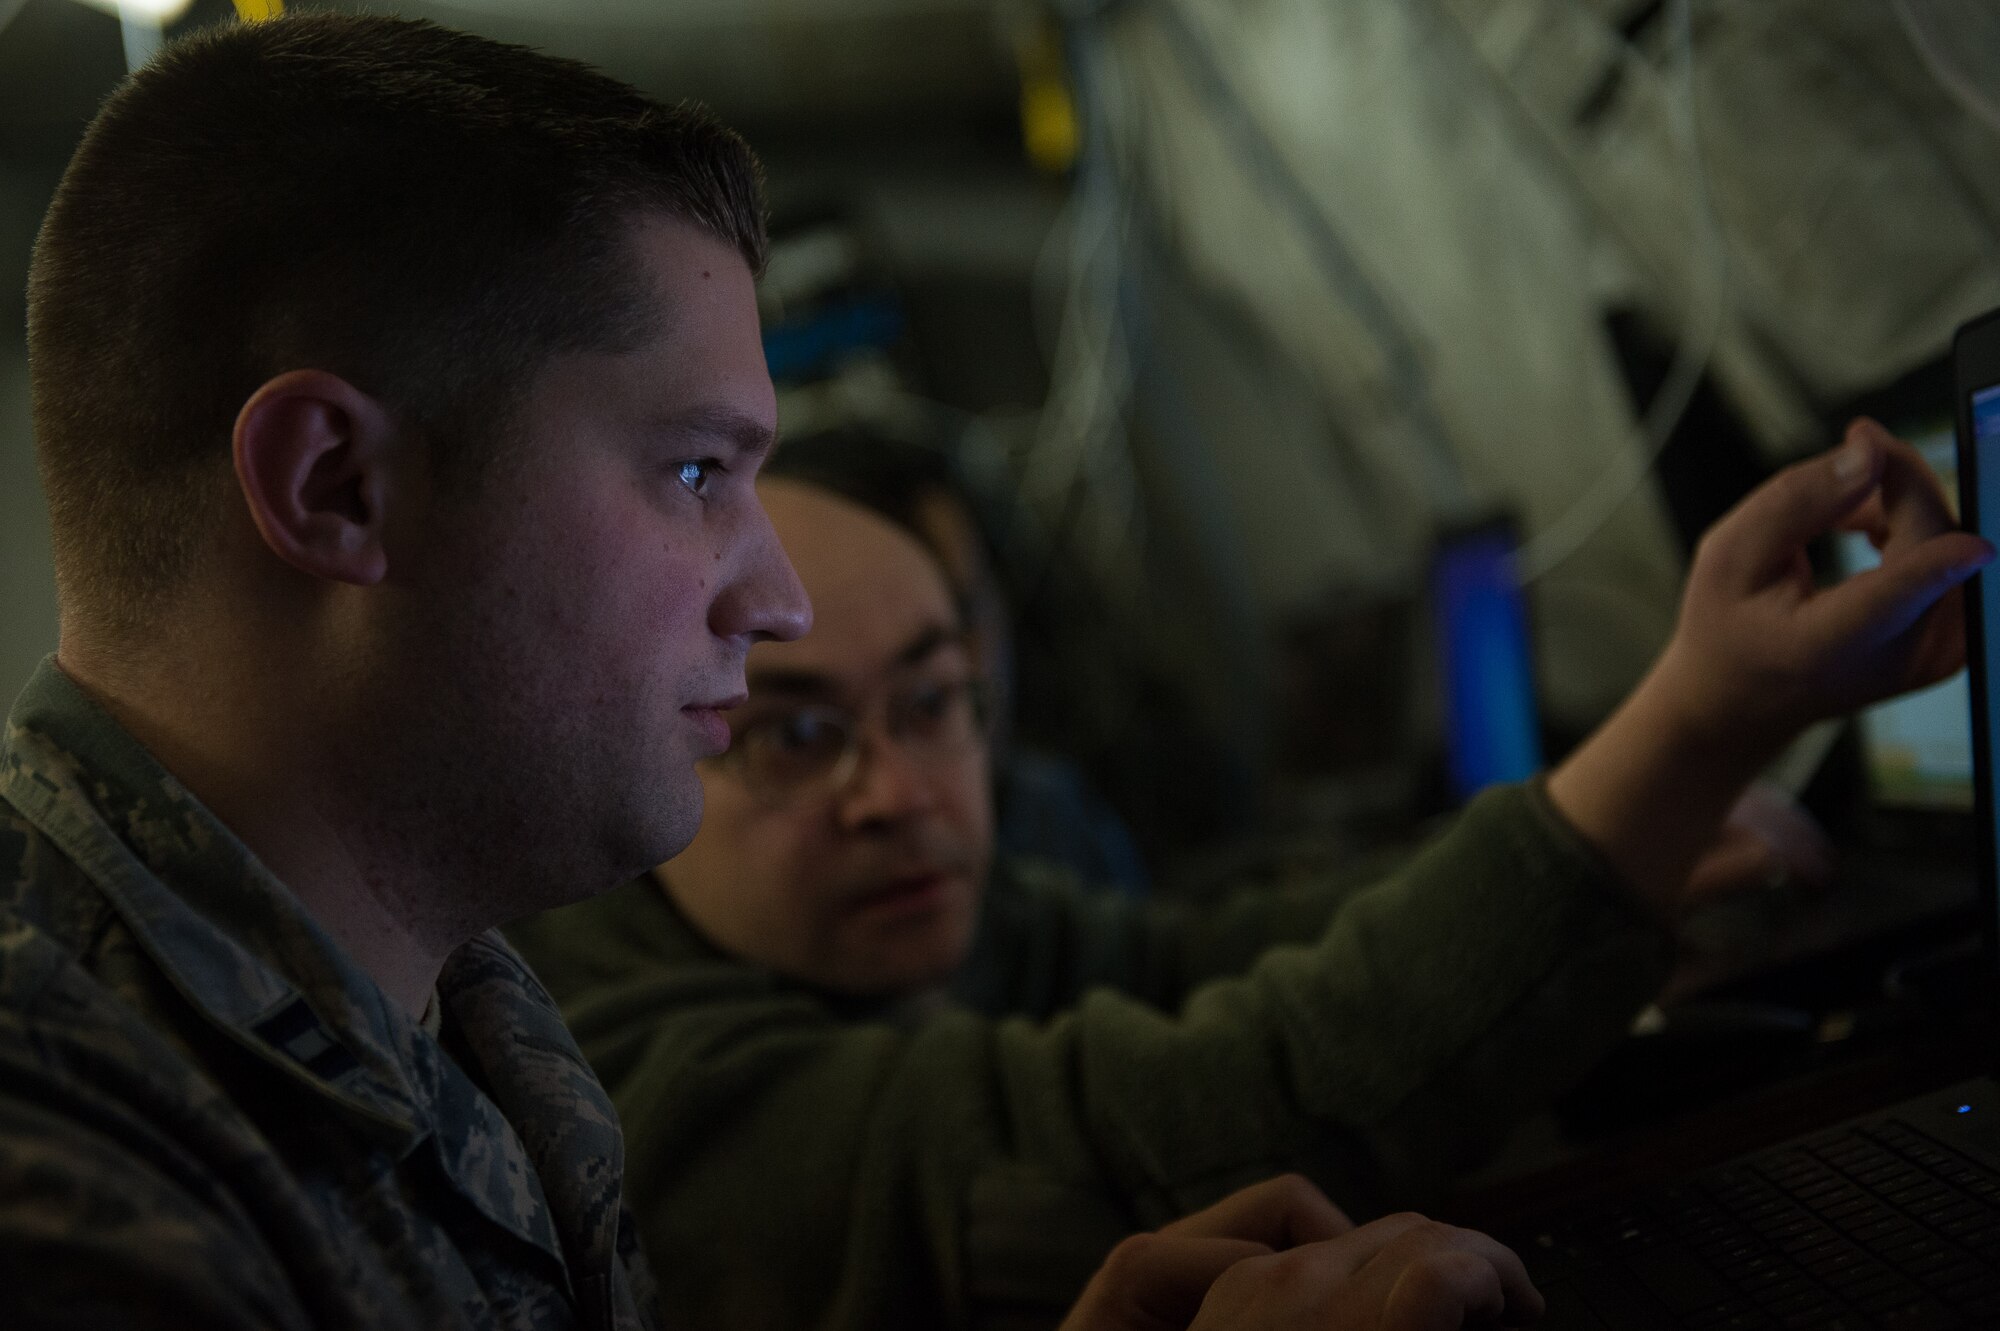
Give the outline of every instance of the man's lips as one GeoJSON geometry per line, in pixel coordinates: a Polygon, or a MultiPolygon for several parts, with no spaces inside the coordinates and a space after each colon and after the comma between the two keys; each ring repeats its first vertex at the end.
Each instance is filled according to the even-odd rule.
{"type": "Polygon", "coordinates": [[[712,703],[689,704],[680,710],[694,723],[703,746],[716,756],[728,750],[731,740],[731,733],[724,713],[747,700],[747,695],[740,694],[712,703]]]}
{"type": "Polygon", "coordinates": [[[940,903],[954,876],[948,869],[936,868],[896,875],[849,899],[848,908],[855,913],[900,914],[930,910],[940,903]]]}

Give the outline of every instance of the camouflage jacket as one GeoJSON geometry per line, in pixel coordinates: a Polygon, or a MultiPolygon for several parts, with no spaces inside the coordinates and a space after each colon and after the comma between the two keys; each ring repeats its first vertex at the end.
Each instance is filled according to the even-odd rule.
{"type": "Polygon", "coordinates": [[[13,708],[0,749],[0,1326],[159,1328],[630,1328],[655,1326],[654,1296],[621,1195],[624,1148],[613,1110],[538,982],[496,933],[470,941],[450,957],[438,984],[441,1033],[434,1039],[356,967],[249,851],[49,660],[41,666],[13,708]]]}

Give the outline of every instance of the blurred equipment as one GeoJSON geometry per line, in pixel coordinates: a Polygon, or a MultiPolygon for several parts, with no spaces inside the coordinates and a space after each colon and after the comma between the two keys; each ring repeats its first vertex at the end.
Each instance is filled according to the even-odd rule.
{"type": "Polygon", "coordinates": [[[1446,766],[1453,794],[1462,802],[1489,785],[1528,779],[1543,767],[1540,727],[1525,601],[1516,569],[1517,549],[1513,522],[1502,517],[1443,534],[1432,556],[1429,578],[1430,600],[1444,704],[1446,766]]]}
{"type": "MultiPolygon", "coordinates": [[[[1390,602],[1422,583],[1430,532],[1492,507],[1518,514],[1543,704],[1553,733],[1581,734],[1630,689],[1671,628],[1684,548],[1652,472],[1671,442],[1681,477],[1754,476],[1833,438],[1835,408],[1940,355],[1952,324],[2000,297],[2000,138],[1937,79],[1894,9],[1875,0],[1780,0],[1751,6],[1666,0],[1438,0],[1392,5],[1154,0],[1093,4],[1063,3],[1083,133],[1060,285],[1050,400],[1017,472],[1051,560],[1079,567],[1108,595],[1115,633],[1145,641],[1177,670],[1190,718],[1264,772],[1293,719],[1272,709],[1276,635],[1325,606],[1390,602]],[[1665,348],[1641,393],[1608,319],[1616,311],[1665,348]],[[1736,449],[1723,469],[1708,451],[1723,421],[1736,449]],[[1699,403],[1703,433],[1680,433],[1699,403]]],[[[1093,725],[1135,728],[1115,692],[1083,676],[1093,725]]],[[[1407,754],[1438,744],[1437,720],[1410,706],[1407,754]]],[[[1713,510],[1731,497],[1702,492],[1688,508],[1713,510]]]]}

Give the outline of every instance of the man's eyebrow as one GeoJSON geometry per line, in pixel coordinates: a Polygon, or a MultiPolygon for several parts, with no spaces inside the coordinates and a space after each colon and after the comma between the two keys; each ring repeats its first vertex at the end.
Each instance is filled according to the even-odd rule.
{"type": "Polygon", "coordinates": [[[926,659],[945,647],[962,644],[965,640],[965,631],[958,626],[933,625],[921,630],[897,655],[894,663],[898,666],[910,666],[922,663],[926,659]]]}
{"type": "MultiPolygon", "coordinates": [[[[842,692],[840,683],[831,676],[813,670],[766,666],[762,668],[753,667],[746,672],[746,681],[751,695],[770,694],[811,699],[835,698],[842,692]]],[[[920,664],[942,649],[965,643],[965,632],[957,626],[933,625],[923,629],[898,651],[890,668],[905,668],[920,664]]]]}
{"type": "Polygon", "coordinates": [[[740,456],[753,457],[768,453],[776,444],[775,431],[768,425],[749,415],[726,409],[696,411],[670,421],[665,428],[668,434],[682,440],[716,441],[727,445],[740,456]]]}

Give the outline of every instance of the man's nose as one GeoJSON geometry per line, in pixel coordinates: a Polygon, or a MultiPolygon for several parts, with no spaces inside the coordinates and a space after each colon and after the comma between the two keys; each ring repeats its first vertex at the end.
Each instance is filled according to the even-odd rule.
{"type": "Polygon", "coordinates": [[[878,727],[872,727],[861,737],[856,769],[838,796],[842,823],[851,828],[897,821],[929,810],[937,801],[936,778],[933,768],[903,740],[878,727]]]}
{"type": "MultiPolygon", "coordinates": [[[[720,638],[742,637],[752,641],[766,640],[789,641],[802,637],[812,626],[812,607],[803,586],[777,538],[760,502],[742,533],[734,564],[734,575],[711,606],[711,630],[720,638]]],[[[725,554],[724,567],[731,562],[725,554]]]]}

